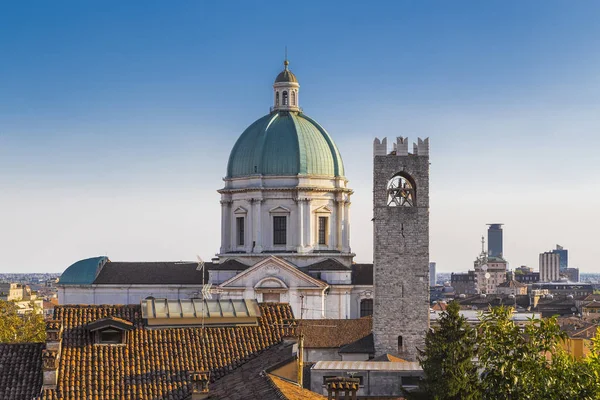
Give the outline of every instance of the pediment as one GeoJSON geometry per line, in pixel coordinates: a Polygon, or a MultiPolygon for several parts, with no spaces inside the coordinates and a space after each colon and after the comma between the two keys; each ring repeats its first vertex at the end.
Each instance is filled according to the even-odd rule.
{"type": "Polygon", "coordinates": [[[234,210],[234,214],[247,214],[248,210],[246,208],[239,206],[234,210]]]}
{"type": "Polygon", "coordinates": [[[288,208],[282,206],[278,206],[269,210],[270,213],[290,213],[291,210],[288,208]]]}
{"type": "Polygon", "coordinates": [[[324,282],[314,278],[301,271],[292,264],[278,257],[272,256],[263,260],[219,285],[222,289],[231,288],[269,288],[269,287],[281,289],[295,288],[310,289],[325,289],[328,285],[324,282]]]}
{"type": "Polygon", "coordinates": [[[325,206],[320,207],[314,210],[315,213],[332,213],[332,211],[329,207],[325,205],[325,206]]]}

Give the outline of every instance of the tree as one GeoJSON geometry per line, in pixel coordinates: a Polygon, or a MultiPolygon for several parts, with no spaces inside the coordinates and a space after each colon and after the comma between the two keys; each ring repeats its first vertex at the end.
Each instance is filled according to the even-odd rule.
{"type": "Polygon", "coordinates": [[[20,316],[17,312],[18,308],[15,303],[0,300],[0,343],[14,343],[37,342],[44,342],[46,338],[45,333],[45,322],[42,315],[34,312],[28,313],[20,316]]]}
{"type": "Polygon", "coordinates": [[[478,330],[477,351],[481,376],[480,382],[483,398],[519,399],[597,399],[599,379],[590,362],[574,360],[563,348],[561,342],[567,337],[560,329],[555,317],[543,319],[530,319],[524,328],[520,328],[512,319],[513,308],[509,307],[498,307],[481,316],[478,330]]]}
{"type": "Polygon", "coordinates": [[[425,341],[425,350],[419,350],[418,360],[424,372],[424,378],[420,381],[418,391],[404,393],[408,399],[461,400],[479,399],[477,368],[473,361],[475,354],[475,333],[464,317],[459,314],[460,307],[458,303],[452,301],[441,314],[439,320],[439,329],[428,331],[425,341]]]}

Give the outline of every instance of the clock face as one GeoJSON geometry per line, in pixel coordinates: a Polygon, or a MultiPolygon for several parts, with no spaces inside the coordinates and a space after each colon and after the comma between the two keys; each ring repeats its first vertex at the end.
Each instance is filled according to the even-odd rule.
{"type": "Polygon", "coordinates": [[[397,207],[410,207],[414,206],[414,189],[410,182],[406,178],[402,176],[395,176],[389,181],[387,189],[388,195],[388,206],[397,207]]]}

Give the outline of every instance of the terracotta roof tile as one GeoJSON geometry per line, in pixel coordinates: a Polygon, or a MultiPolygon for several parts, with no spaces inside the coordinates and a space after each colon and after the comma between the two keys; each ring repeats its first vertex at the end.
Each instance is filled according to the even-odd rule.
{"type": "Polygon", "coordinates": [[[271,374],[266,374],[266,378],[268,379],[272,386],[280,395],[282,399],[291,400],[320,400],[328,398],[324,396],[300,387],[297,384],[281,378],[271,374]]]}
{"type": "Polygon", "coordinates": [[[35,398],[39,393],[41,389],[43,376],[42,373],[42,351],[44,347],[44,343],[28,343],[26,344],[0,344],[0,399],[5,400],[29,400],[35,398]]]}
{"type": "Polygon", "coordinates": [[[309,320],[303,320],[299,321],[300,330],[304,335],[304,345],[308,348],[338,348],[354,342],[372,333],[372,316],[356,319],[331,319],[309,320]]]}
{"type": "Polygon", "coordinates": [[[339,349],[339,353],[366,353],[373,354],[375,353],[374,342],[373,334],[372,333],[368,335],[342,347],[339,349]]]}
{"type": "Polygon", "coordinates": [[[283,320],[293,318],[289,304],[260,304],[262,315],[257,326],[210,328],[203,329],[198,327],[151,329],[145,327],[141,317],[140,305],[110,306],[60,306],[55,308],[55,319],[63,323],[62,348],[58,370],[58,387],[54,390],[45,390],[40,399],[47,400],[66,399],[73,400],[86,398],[95,399],[170,399],[174,400],[185,399],[191,392],[189,372],[210,371],[211,379],[217,381],[239,368],[262,352],[280,342],[283,332],[283,320]],[[86,328],[87,324],[108,317],[119,318],[133,323],[133,329],[125,333],[127,341],[126,345],[94,345],[92,336],[86,328]]]}

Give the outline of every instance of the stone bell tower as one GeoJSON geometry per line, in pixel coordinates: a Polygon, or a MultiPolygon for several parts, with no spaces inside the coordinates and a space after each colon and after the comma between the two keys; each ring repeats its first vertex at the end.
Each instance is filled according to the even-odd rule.
{"type": "Polygon", "coordinates": [[[413,153],[408,153],[408,138],[398,137],[390,153],[387,147],[387,138],[374,140],[374,181],[373,194],[374,220],[374,283],[375,297],[373,321],[373,330],[376,355],[391,353],[410,361],[416,360],[417,348],[423,349],[425,335],[429,326],[429,139],[418,139],[413,148],[413,153]]]}

